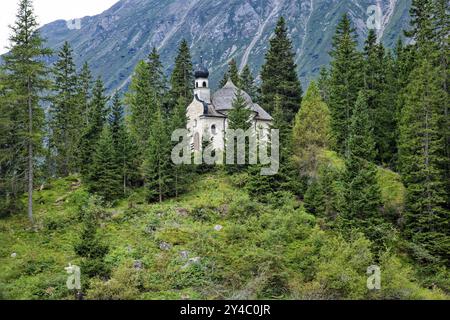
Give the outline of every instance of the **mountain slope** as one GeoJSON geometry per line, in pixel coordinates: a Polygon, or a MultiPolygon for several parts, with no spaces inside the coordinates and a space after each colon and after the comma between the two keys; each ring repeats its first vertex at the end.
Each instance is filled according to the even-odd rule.
{"type": "Polygon", "coordinates": [[[81,29],[68,29],[66,21],[60,20],[42,27],[42,35],[46,37],[51,48],[58,49],[66,39],[72,44],[77,55],[75,60],[79,65],[85,61],[89,62],[95,74],[104,76],[109,89],[124,88],[128,83],[133,70],[138,61],[145,58],[153,46],[159,48],[163,62],[169,73],[178,43],[185,37],[190,43],[194,60],[198,61],[201,54],[209,65],[213,84],[217,83],[231,58],[236,58],[241,68],[248,62],[256,73],[263,63],[269,40],[278,18],[282,15],[287,19],[291,37],[297,54],[298,71],[304,84],[317,74],[320,66],[329,63],[328,53],[336,25],[343,13],[348,12],[354,21],[358,33],[362,39],[368,32],[366,25],[368,6],[378,4],[383,11],[382,27],[378,33],[386,45],[391,47],[408,21],[408,11],[410,0],[244,0],[121,0],[111,8],[99,15],[81,19],[81,29]]]}

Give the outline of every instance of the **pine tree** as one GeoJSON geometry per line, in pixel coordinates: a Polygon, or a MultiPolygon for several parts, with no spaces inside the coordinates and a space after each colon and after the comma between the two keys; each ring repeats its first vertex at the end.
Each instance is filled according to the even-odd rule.
{"type": "Polygon", "coordinates": [[[3,63],[2,67],[6,74],[5,85],[9,88],[7,100],[11,110],[9,114],[11,123],[10,142],[10,150],[14,153],[10,161],[11,166],[9,171],[12,175],[11,180],[13,187],[12,197],[17,198],[23,187],[23,178],[26,178],[28,195],[28,214],[30,222],[34,225],[33,212],[33,197],[35,160],[42,146],[42,134],[44,115],[39,105],[43,91],[49,86],[45,78],[47,73],[44,60],[51,52],[43,47],[44,41],[40,35],[31,0],[20,0],[15,24],[11,26],[12,33],[9,39],[11,44],[9,53],[3,56],[3,63]]]}
{"type": "Polygon", "coordinates": [[[167,120],[164,115],[160,104],[158,104],[152,123],[146,156],[143,166],[145,184],[148,194],[148,200],[153,201],[157,200],[161,202],[170,194],[171,178],[171,163],[171,146],[170,137],[168,131],[167,120]]]}
{"type": "Polygon", "coordinates": [[[121,169],[118,165],[116,157],[116,150],[114,150],[114,142],[111,130],[107,125],[105,125],[97,142],[94,151],[92,159],[92,163],[89,169],[88,177],[88,184],[90,192],[97,194],[107,201],[113,201],[119,198],[123,194],[122,190],[122,178],[121,169]]]}
{"type": "MultiPolygon", "coordinates": [[[[189,166],[185,164],[178,165],[171,163],[172,167],[172,177],[174,196],[178,197],[180,194],[186,187],[190,174],[189,166]]],[[[186,128],[187,124],[186,108],[187,102],[183,97],[179,97],[177,103],[177,104],[172,113],[170,121],[170,132],[174,132],[175,130],[182,129],[186,128]]],[[[172,142],[172,148],[180,142],[178,141],[176,142],[172,142]]]]}
{"type": "Polygon", "coordinates": [[[442,131],[443,115],[443,109],[448,100],[447,95],[441,88],[440,73],[427,60],[423,60],[421,66],[414,70],[411,75],[409,84],[406,89],[405,104],[402,111],[400,125],[399,158],[399,165],[403,180],[407,188],[406,211],[406,220],[405,234],[418,245],[422,246],[435,255],[440,256],[448,261],[449,245],[449,194],[445,187],[446,179],[445,164],[448,159],[445,154],[445,146],[444,135],[442,131]]]}
{"type": "MultiPolygon", "coordinates": [[[[251,111],[248,107],[241,90],[239,88],[232,103],[232,108],[228,114],[228,129],[235,130],[243,130],[243,132],[247,132],[252,126],[251,119],[251,111]]],[[[228,131],[225,138],[227,146],[232,143],[231,140],[234,140],[234,154],[233,165],[227,163],[227,168],[229,173],[238,172],[243,170],[247,166],[238,163],[237,145],[245,142],[246,150],[248,150],[247,146],[249,145],[247,139],[240,136],[241,138],[235,136],[229,135],[230,131],[228,131]]],[[[248,156],[247,151],[246,152],[245,158],[247,164],[248,156]]],[[[226,147],[226,152],[230,151],[226,147]]]]}
{"type": "Polygon", "coordinates": [[[155,100],[159,100],[162,104],[164,114],[170,114],[172,107],[173,107],[170,102],[170,99],[167,81],[162,63],[160,59],[160,56],[155,46],[152,51],[148,57],[148,68],[151,93],[151,96],[153,100],[153,108],[155,113],[155,100]]]}
{"type": "Polygon", "coordinates": [[[432,49],[434,37],[433,28],[433,0],[413,0],[409,11],[411,18],[410,23],[411,29],[404,32],[405,36],[414,39],[415,43],[415,47],[419,49],[420,55],[425,56],[429,54],[432,49]]]}
{"type": "Polygon", "coordinates": [[[80,133],[84,132],[87,128],[89,124],[89,118],[90,100],[92,97],[92,75],[89,66],[87,62],[85,62],[82,67],[78,75],[78,95],[79,101],[78,106],[80,109],[81,118],[80,129],[80,133]]]}
{"type": "Polygon", "coordinates": [[[379,242],[383,240],[379,232],[384,229],[379,227],[385,222],[381,219],[380,210],[382,206],[381,199],[381,192],[377,180],[377,169],[375,165],[370,162],[375,156],[375,144],[368,112],[367,96],[362,90],[358,96],[351,122],[349,144],[349,153],[346,159],[345,194],[345,208],[341,214],[340,221],[345,228],[355,227],[361,229],[369,239],[379,242]]]}
{"type": "Polygon", "coordinates": [[[253,101],[256,102],[258,99],[258,89],[255,82],[255,79],[249,66],[250,65],[246,65],[242,71],[240,75],[240,79],[241,89],[249,94],[253,101]]]}
{"type": "Polygon", "coordinates": [[[112,137],[115,163],[122,176],[123,191],[123,195],[126,195],[128,186],[131,182],[132,178],[137,170],[136,157],[137,151],[135,145],[134,145],[125,123],[124,113],[124,109],[118,92],[116,91],[113,97],[112,102],[111,113],[109,116],[109,124],[112,137]]]}
{"type": "Polygon", "coordinates": [[[75,64],[73,60],[73,52],[68,42],[65,42],[58,54],[58,59],[53,68],[53,90],[54,94],[51,98],[52,103],[50,109],[50,125],[52,137],[50,138],[51,144],[51,148],[53,151],[56,164],[56,174],[63,177],[67,176],[71,173],[76,172],[77,156],[77,152],[76,147],[80,136],[79,127],[82,119],[78,102],[78,81],[75,64]]]}
{"type": "Polygon", "coordinates": [[[234,59],[233,59],[228,62],[228,69],[226,73],[225,72],[224,77],[220,83],[221,87],[225,86],[227,82],[231,79],[232,82],[239,88],[241,88],[241,77],[240,79],[239,71],[236,60],[234,59]]]}
{"type": "Polygon", "coordinates": [[[183,98],[187,101],[191,101],[193,98],[193,85],[194,81],[193,72],[193,65],[191,60],[191,56],[189,48],[187,41],[183,39],[180,44],[178,50],[178,54],[175,61],[175,66],[170,80],[171,84],[171,96],[175,104],[181,96],[183,98]]]}
{"type": "Polygon", "coordinates": [[[312,81],[306,95],[303,99],[301,108],[299,112],[296,116],[293,131],[293,152],[295,160],[300,170],[300,175],[315,179],[316,177],[321,155],[325,149],[329,149],[332,144],[331,117],[328,107],[323,101],[316,83],[312,81]]]}
{"type": "Polygon", "coordinates": [[[82,262],[80,266],[84,274],[91,278],[92,277],[99,276],[104,277],[109,275],[109,270],[104,260],[109,251],[109,247],[102,241],[97,231],[98,227],[98,219],[103,210],[100,199],[94,196],[89,199],[87,206],[83,208],[81,213],[83,224],[83,228],[80,239],[74,246],[75,253],[82,258],[82,262]]]}
{"type": "Polygon", "coordinates": [[[94,84],[93,95],[89,108],[89,125],[84,133],[80,143],[81,173],[85,176],[89,175],[90,168],[93,158],[94,151],[106,121],[106,105],[109,98],[104,95],[105,90],[103,82],[99,77],[94,84]]]}
{"type": "Polygon", "coordinates": [[[270,41],[270,47],[265,58],[265,63],[262,68],[261,75],[262,82],[261,87],[261,100],[263,108],[268,112],[272,113],[274,109],[273,102],[276,95],[281,96],[282,108],[286,116],[286,120],[290,123],[293,119],[300,108],[302,93],[301,85],[296,71],[297,67],[295,63],[295,55],[291,41],[288,37],[288,32],[285,20],[282,16],[278,21],[275,31],[275,35],[270,41]]]}
{"type": "Polygon", "coordinates": [[[331,67],[331,74],[329,83],[330,93],[329,105],[332,117],[332,125],[336,139],[336,145],[339,151],[343,154],[347,154],[349,150],[348,140],[350,123],[353,113],[354,105],[358,95],[359,90],[363,88],[362,67],[362,59],[361,55],[357,50],[357,42],[355,38],[355,29],[352,28],[350,19],[346,13],[337,26],[336,34],[333,39],[333,48],[330,54],[332,58],[331,67]]]}

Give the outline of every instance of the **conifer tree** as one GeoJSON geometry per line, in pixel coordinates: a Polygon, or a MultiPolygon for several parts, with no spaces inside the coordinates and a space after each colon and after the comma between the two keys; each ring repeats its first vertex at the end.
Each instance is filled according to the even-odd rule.
{"type": "Polygon", "coordinates": [[[405,233],[413,242],[425,248],[433,254],[448,260],[449,244],[449,199],[448,190],[445,186],[446,182],[445,164],[448,160],[445,154],[445,146],[444,135],[442,131],[443,115],[443,107],[448,101],[446,93],[442,90],[441,85],[440,73],[427,60],[423,60],[422,64],[412,72],[405,96],[405,104],[402,111],[400,123],[399,162],[400,171],[407,189],[406,210],[406,222],[405,233]]]}
{"type": "Polygon", "coordinates": [[[337,26],[336,34],[333,39],[333,47],[330,53],[332,59],[330,81],[329,80],[330,94],[329,105],[332,117],[332,125],[336,139],[336,145],[338,150],[343,154],[348,154],[349,150],[348,140],[350,123],[358,93],[363,88],[362,67],[362,59],[361,55],[357,50],[357,43],[355,34],[355,30],[351,25],[350,19],[346,13],[337,26]]]}
{"type": "Polygon", "coordinates": [[[104,94],[105,90],[103,82],[99,77],[95,83],[93,90],[92,99],[89,108],[89,125],[84,133],[80,143],[81,163],[81,173],[86,177],[89,173],[91,164],[93,159],[94,151],[106,121],[106,105],[109,98],[104,94]]]}
{"type": "Polygon", "coordinates": [[[170,194],[171,178],[171,168],[171,144],[168,131],[167,120],[164,115],[160,104],[158,102],[156,112],[153,119],[148,142],[148,148],[146,152],[146,157],[143,166],[145,184],[148,194],[148,200],[161,202],[170,194]]]}
{"type": "Polygon", "coordinates": [[[79,127],[82,119],[78,102],[78,81],[75,64],[73,60],[73,52],[68,42],[65,42],[58,54],[58,59],[53,68],[53,83],[52,88],[54,93],[51,99],[52,103],[50,109],[50,127],[52,136],[50,140],[56,164],[56,175],[64,177],[71,173],[76,172],[77,158],[78,153],[76,149],[80,134],[79,127]]]}
{"type": "Polygon", "coordinates": [[[317,82],[318,87],[320,92],[320,94],[324,102],[328,104],[329,103],[330,93],[329,83],[330,79],[330,74],[328,69],[324,67],[323,66],[320,70],[319,78],[317,82]]]}
{"type": "Polygon", "coordinates": [[[124,109],[118,92],[116,91],[113,97],[112,102],[111,113],[109,116],[109,124],[112,138],[114,153],[114,158],[119,171],[122,177],[123,195],[127,194],[127,189],[137,169],[136,160],[136,155],[137,151],[135,145],[134,145],[125,123],[124,113],[124,109]]]}
{"type": "MultiPolygon", "coordinates": [[[[188,180],[190,176],[189,169],[188,165],[184,164],[177,165],[171,162],[172,167],[172,171],[173,193],[175,197],[178,197],[185,188],[188,180]]],[[[170,126],[169,135],[176,130],[186,128],[187,124],[186,108],[187,102],[184,97],[179,97],[176,106],[173,110],[170,120],[170,126]]],[[[172,148],[180,142],[178,141],[176,142],[172,142],[171,146],[172,148]]]]}
{"type": "Polygon", "coordinates": [[[113,201],[119,198],[123,194],[122,190],[122,178],[121,169],[117,162],[117,154],[115,149],[114,151],[114,142],[111,130],[109,126],[105,125],[99,137],[95,146],[91,165],[89,168],[88,179],[88,183],[90,191],[100,196],[107,201],[113,201]]]}
{"type": "Polygon", "coordinates": [[[174,103],[178,103],[178,99],[181,97],[187,101],[191,101],[193,97],[193,85],[194,81],[193,72],[193,63],[192,65],[190,50],[187,42],[184,38],[180,44],[178,50],[178,54],[175,61],[175,66],[171,78],[171,95],[174,103]]]}
{"type": "Polygon", "coordinates": [[[89,203],[82,210],[81,215],[83,223],[83,228],[80,239],[74,246],[75,253],[83,259],[80,266],[83,271],[83,275],[87,275],[89,278],[97,276],[105,277],[109,275],[109,270],[103,258],[109,253],[109,247],[102,241],[100,236],[97,231],[98,227],[98,220],[103,210],[101,201],[97,196],[93,196],[89,199],[89,203]]]}
{"type": "Polygon", "coordinates": [[[253,101],[256,102],[258,99],[258,89],[255,82],[255,79],[249,66],[250,65],[246,65],[242,71],[240,75],[240,77],[241,89],[249,94],[253,101]]]}
{"type": "MultiPolygon", "coordinates": [[[[232,108],[228,114],[228,129],[237,130],[242,130],[245,132],[250,129],[252,125],[250,117],[251,117],[251,111],[248,107],[241,90],[239,88],[238,90],[232,104],[232,108]]],[[[238,163],[237,145],[244,142],[247,150],[249,146],[247,138],[240,136],[236,137],[228,134],[228,131],[225,138],[227,145],[230,145],[233,138],[234,142],[234,165],[228,164],[227,168],[230,173],[233,172],[242,171],[245,166],[238,163]]],[[[248,156],[247,151],[246,152],[245,158],[247,164],[248,156]]]]}
{"type": "Polygon", "coordinates": [[[384,222],[380,214],[380,210],[382,206],[381,199],[381,192],[377,180],[377,169],[375,165],[370,162],[375,156],[375,144],[371,125],[368,112],[367,96],[362,90],[358,96],[351,122],[349,144],[349,153],[346,159],[345,192],[345,207],[340,216],[340,222],[347,228],[353,227],[359,228],[372,240],[381,241],[379,231],[381,226],[384,222]]]}
{"type": "Polygon", "coordinates": [[[78,75],[78,95],[79,99],[78,108],[80,108],[81,119],[80,128],[80,132],[83,133],[87,128],[89,124],[90,100],[92,97],[92,75],[89,66],[87,62],[85,62],[82,67],[78,75]]]}
{"type": "Polygon", "coordinates": [[[283,111],[286,115],[286,120],[290,123],[293,119],[300,108],[302,93],[301,85],[296,71],[297,67],[295,63],[295,55],[291,41],[288,36],[288,32],[285,20],[282,16],[278,21],[275,31],[275,35],[270,41],[270,47],[265,58],[265,63],[262,68],[261,75],[262,82],[261,87],[261,102],[264,109],[271,113],[274,109],[273,102],[276,95],[281,97],[283,111]]]}
{"type": "Polygon", "coordinates": [[[241,77],[240,79],[239,71],[236,60],[234,59],[233,59],[228,62],[228,69],[226,73],[225,72],[224,77],[220,83],[221,87],[225,86],[227,82],[231,79],[232,82],[239,88],[241,88],[241,77]]]}
{"type": "Polygon", "coordinates": [[[43,59],[51,53],[43,47],[44,41],[41,37],[38,29],[38,25],[31,0],[20,0],[15,22],[11,27],[9,54],[2,56],[3,62],[2,67],[5,72],[5,84],[9,89],[7,98],[10,110],[9,116],[12,123],[10,135],[10,150],[14,153],[10,163],[14,168],[10,168],[12,182],[14,186],[12,196],[17,197],[23,190],[25,179],[28,193],[28,215],[30,222],[34,225],[33,212],[33,194],[36,158],[42,146],[42,134],[44,115],[39,105],[43,91],[50,85],[46,79],[47,71],[43,59]]]}
{"type": "Polygon", "coordinates": [[[331,117],[328,107],[323,101],[316,83],[312,81],[306,95],[303,99],[301,108],[295,119],[293,131],[293,150],[294,158],[300,170],[300,175],[311,178],[316,178],[321,155],[325,149],[329,149],[332,145],[331,117]]]}

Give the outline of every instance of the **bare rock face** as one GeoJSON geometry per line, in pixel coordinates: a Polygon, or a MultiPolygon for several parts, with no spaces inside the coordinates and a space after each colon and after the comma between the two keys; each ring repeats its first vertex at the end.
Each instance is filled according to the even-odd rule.
{"type": "Polygon", "coordinates": [[[109,90],[124,88],[129,84],[131,75],[138,61],[144,59],[154,47],[158,48],[167,72],[171,71],[179,42],[184,38],[190,43],[193,57],[196,61],[202,54],[211,72],[211,83],[213,88],[221,78],[229,60],[235,58],[241,67],[248,63],[257,74],[263,62],[269,39],[280,16],[285,16],[296,55],[299,75],[304,85],[318,73],[320,66],[327,64],[330,58],[328,54],[338,20],[345,12],[349,13],[360,36],[365,38],[368,32],[367,21],[369,17],[368,10],[371,5],[378,4],[382,12],[378,35],[387,46],[393,46],[402,30],[409,23],[408,12],[411,0],[348,0],[344,1],[330,0],[193,0],[121,0],[111,8],[96,16],[81,18],[80,28],[68,28],[66,21],[59,20],[42,27],[40,31],[52,49],[59,49],[65,40],[69,41],[74,49],[76,62],[79,66],[87,60],[91,66],[95,75],[103,75],[109,90]]]}

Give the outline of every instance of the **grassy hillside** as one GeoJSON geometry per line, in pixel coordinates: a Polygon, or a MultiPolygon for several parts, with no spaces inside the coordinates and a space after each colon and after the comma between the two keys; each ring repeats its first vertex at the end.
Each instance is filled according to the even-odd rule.
{"type": "MultiPolygon", "coordinates": [[[[350,235],[347,239],[321,227],[314,217],[305,212],[300,202],[286,195],[283,207],[274,208],[251,201],[246,192],[233,185],[227,176],[218,173],[199,177],[190,191],[179,199],[151,205],[145,203],[138,192],[115,206],[102,209],[100,231],[103,241],[109,245],[110,250],[105,260],[112,272],[110,279],[82,279],[83,290],[87,299],[250,299],[254,298],[273,299],[362,299],[398,298],[409,299],[449,298],[438,290],[429,290],[421,287],[412,268],[403,255],[387,251],[377,258],[372,252],[371,243],[359,234],[350,235]],[[379,264],[382,271],[382,291],[369,291],[366,286],[368,265],[379,264]]],[[[54,181],[36,194],[36,215],[39,230],[31,231],[25,215],[15,216],[0,221],[0,297],[10,299],[73,299],[75,294],[66,288],[67,275],[64,268],[70,263],[79,265],[80,261],[73,249],[81,234],[80,208],[88,203],[88,194],[75,176],[67,179],[54,181]]],[[[388,192],[389,196],[395,197],[395,192],[388,192]]]]}

